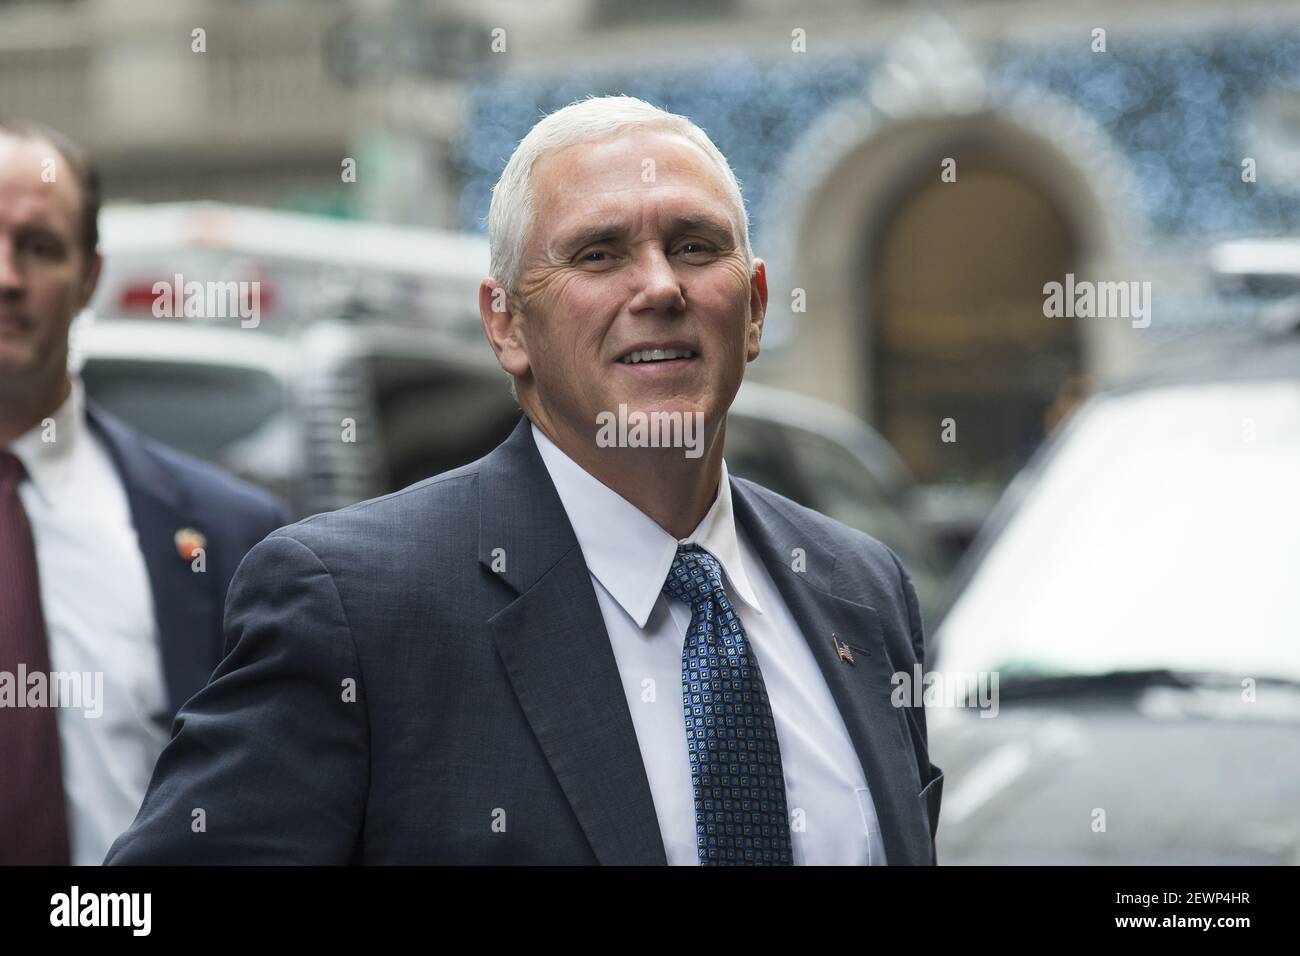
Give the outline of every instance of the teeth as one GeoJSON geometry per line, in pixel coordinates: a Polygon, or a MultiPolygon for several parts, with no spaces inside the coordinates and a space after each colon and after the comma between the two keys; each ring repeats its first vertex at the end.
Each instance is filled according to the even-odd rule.
{"type": "Polygon", "coordinates": [[[683,349],[655,349],[651,350],[643,350],[629,354],[619,361],[625,364],[637,364],[641,362],[659,361],[671,359],[686,358],[692,358],[696,356],[694,352],[683,349]]]}

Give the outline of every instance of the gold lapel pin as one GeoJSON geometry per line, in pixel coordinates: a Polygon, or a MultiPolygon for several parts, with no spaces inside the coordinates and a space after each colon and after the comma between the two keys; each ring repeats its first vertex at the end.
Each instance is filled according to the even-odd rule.
{"type": "Polygon", "coordinates": [[[186,561],[192,561],[200,549],[206,548],[206,537],[200,532],[193,528],[182,528],[175,532],[174,540],[179,556],[186,561]]]}
{"type": "Polygon", "coordinates": [[[832,640],[837,652],[840,662],[846,662],[851,665],[855,664],[854,658],[848,645],[839,642],[834,632],[832,634],[832,640]]]}

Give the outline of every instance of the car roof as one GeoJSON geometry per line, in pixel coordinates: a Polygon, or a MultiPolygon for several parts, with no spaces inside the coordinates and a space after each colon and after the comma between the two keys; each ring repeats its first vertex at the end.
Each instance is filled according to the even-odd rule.
{"type": "Polygon", "coordinates": [[[470,278],[475,282],[487,273],[490,258],[486,237],[423,227],[385,224],[202,201],[141,204],[122,203],[105,205],[100,217],[101,238],[106,255],[158,250],[166,253],[182,247],[236,250],[243,255],[302,260],[326,265],[373,269],[432,277],[470,278]]]}
{"type": "Polygon", "coordinates": [[[1290,328],[1291,317],[1283,312],[1270,328],[1200,335],[1164,347],[1164,352],[1148,365],[1133,375],[1104,389],[1105,393],[1120,394],[1153,388],[1213,381],[1258,381],[1274,379],[1300,379],[1300,323],[1290,328]]]}
{"type": "Polygon", "coordinates": [[[743,382],[731,412],[818,434],[848,449],[868,466],[872,472],[891,495],[914,485],[914,477],[902,459],[889,443],[867,423],[839,406],[801,394],[747,380],[743,382]]]}
{"type": "Polygon", "coordinates": [[[345,357],[359,354],[430,359],[485,373],[498,372],[498,367],[486,348],[478,348],[455,335],[408,326],[323,319],[295,329],[292,338],[264,337],[241,329],[142,319],[94,319],[74,331],[72,348],[79,358],[164,360],[200,365],[213,363],[289,375],[302,366],[305,345],[345,357]]]}

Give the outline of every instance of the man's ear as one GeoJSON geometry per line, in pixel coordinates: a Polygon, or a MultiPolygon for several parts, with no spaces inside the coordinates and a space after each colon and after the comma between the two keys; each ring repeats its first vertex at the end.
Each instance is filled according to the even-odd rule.
{"type": "Polygon", "coordinates": [[[753,361],[760,354],[760,343],[768,299],[768,289],[765,264],[761,259],[755,258],[751,277],[750,312],[747,339],[747,362],[753,361]]]}
{"type": "Polygon", "coordinates": [[[501,283],[490,277],[481,282],[479,292],[480,316],[486,336],[502,368],[517,378],[526,374],[530,366],[527,351],[522,332],[522,315],[516,303],[501,283]]]}
{"type": "Polygon", "coordinates": [[[79,291],[79,311],[87,306],[94,294],[102,273],[103,255],[97,250],[88,261],[79,291]]]}

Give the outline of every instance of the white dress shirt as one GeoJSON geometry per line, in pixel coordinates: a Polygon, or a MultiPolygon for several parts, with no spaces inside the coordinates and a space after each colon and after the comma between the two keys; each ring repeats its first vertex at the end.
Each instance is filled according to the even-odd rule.
{"type": "Polygon", "coordinates": [[[679,544],[694,543],[712,553],[723,569],[725,591],[732,601],[763,676],[774,715],[783,768],[795,864],[885,864],[886,859],[878,821],[865,777],[843,720],[811,650],[759,556],[734,518],[726,463],[722,464],[719,490],[709,511],[689,538],[677,540],[636,507],[581,468],[533,425],[533,437],[579,542],[616,659],[644,762],[669,865],[698,865],[694,800],[682,699],[682,652],[691,616],[688,605],[661,594],[679,544]]]}
{"type": "Polygon", "coordinates": [[[18,491],[32,528],[52,670],[102,675],[99,717],[89,708],[60,707],[57,714],[72,863],[99,866],[113,840],[131,824],[140,805],[156,761],[170,733],[155,720],[167,707],[151,588],[123,484],[105,447],[86,422],[82,382],[74,380],[71,394],[52,416],[52,430],[40,423],[8,446],[28,472],[18,491]]]}

